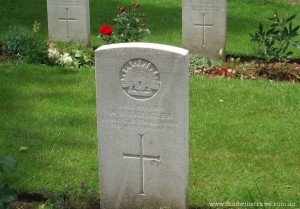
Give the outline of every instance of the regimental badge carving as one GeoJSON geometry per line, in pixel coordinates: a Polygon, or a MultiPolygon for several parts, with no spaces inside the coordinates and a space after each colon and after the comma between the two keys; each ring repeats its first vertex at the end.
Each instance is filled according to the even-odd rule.
{"type": "Polygon", "coordinates": [[[122,67],[121,72],[121,78],[120,80],[121,86],[126,94],[135,99],[143,100],[148,99],[154,96],[158,91],[161,85],[159,73],[156,67],[150,62],[146,60],[142,59],[134,59],[129,61],[122,67]]]}

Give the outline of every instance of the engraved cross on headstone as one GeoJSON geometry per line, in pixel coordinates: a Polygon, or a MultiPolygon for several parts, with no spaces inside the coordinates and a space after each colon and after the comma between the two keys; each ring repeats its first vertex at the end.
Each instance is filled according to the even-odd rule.
{"type": "Polygon", "coordinates": [[[213,25],[211,24],[206,24],[205,18],[205,14],[203,12],[203,20],[202,24],[194,24],[194,26],[199,27],[197,26],[202,27],[202,34],[203,32],[202,39],[202,46],[205,46],[205,30],[207,27],[211,27],[212,29],[213,25]]]}
{"type": "Polygon", "coordinates": [[[146,160],[160,162],[160,156],[156,156],[144,155],[143,142],[143,138],[144,134],[139,134],[140,138],[140,153],[138,154],[129,154],[123,153],[123,159],[136,159],[140,160],[140,182],[141,186],[139,195],[145,195],[144,184],[144,172],[145,174],[144,167],[145,167],[144,162],[146,160]]]}
{"type": "Polygon", "coordinates": [[[66,21],[67,23],[67,39],[70,39],[69,32],[69,22],[72,21],[76,21],[76,18],[70,18],[69,15],[69,8],[66,8],[66,17],[64,18],[59,18],[59,21],[66,21]]]}

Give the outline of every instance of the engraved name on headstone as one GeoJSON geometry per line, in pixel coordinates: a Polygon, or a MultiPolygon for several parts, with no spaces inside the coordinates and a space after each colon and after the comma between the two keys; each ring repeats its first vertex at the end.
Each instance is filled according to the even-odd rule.
{"type": "Polygon", "coordinates": [[[180,48],[157,44],[139,43],[125,43],[102,46],[95,51],[96,59],[97,118],[97,124],[99,147],[101,206],[106,209],[118,209],[123,208],[138,209],[142,208],[155,209],[163,206],[167,206],[173,209],[187,209],[188,173],[188,90],[189,83],[188,60],[188,51],[180,48]]]}
{"type": "Polygon", "coordinates": [[[189,49],[190,52],[194,54],[199,54],[207,58],[217,60],[225,60],[226,42],[226,36],[227,0],[183,0],[182,13],[183,13],[182,20],[182,31],[183,47],[189,49]]]}

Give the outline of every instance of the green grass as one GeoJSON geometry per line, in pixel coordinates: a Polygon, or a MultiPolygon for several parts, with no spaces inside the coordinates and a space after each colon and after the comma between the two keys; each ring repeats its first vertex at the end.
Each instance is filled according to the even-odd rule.
{"type": "Polygon", "coordinates": [[[0,123],[1,130],[0,135],[1,154],[9,154],[18,159],[18,172],[10,176],[17,188],[26,191],[35,191],[39,188],[44,187],[49,187],[55,190],[62,190],[64,185],[69,184],[74,185],[84,178],[88,183],[93,180],[93,187],[96,187],[98,176],[96,125],[95,100],[94,71],[90,70],[81,71],[63,70],[60,68],[43,67],[31,65],[21,65],[17,66],[1,66],[0,97],[1,98],[0,109],[1,120],[0,123]],[[28,147],[28,152],[19,152],[20,147],[28,147]]]}
{"type": "MultiPolygon", "coordinates": [[[[252,202],[248,190],[255,200],[261,203],[259,189],[265,202],[290,202],[300,204],[300,178],[299,174],[300,150],[299,129],[300,121],[299,117],[300,111],[300,89],[298,84],[242,80],[212,79],[201,77],[192,77],[190,81],[190,164],[189,187],[189,207],[198,207],[214,202],[252,202]]],[[[10,155],[18,160],[18,172],[0,176],[6,182],[18,190],[28,192],[35,192],[44,187],[60,192],[64,191],[64,185],[69,184],[77,188],[80,181],[85,180],[90,187],[99,190],[98,168],[94,70],[69,70],[61,68],[46,67],[31,65],[0,65],[0,148],[0,153],[10,155]],[[19,152],[21,146],[29,148],[27,152],[19,152]]]]}
{"type": "MultiPolygon", "coordinates": [[[[269,24],[267,18],[272,16],[276,9],[282,16],[287,17],[294,14],[298,14],[295,21],[295,25],[300,23],[300,6],[288,4],[283,2],[276,2],[272,0],[228,0],[227,33],[227,53],[238,55],[253,55],[253,43],[251,43],[249,33],[256,31],[259,23],[269,24]]],[[[177,46],[181,46],[181,0],[166,0],[162,1],[156,0],[140,0],[141,6],[140,11],[146,14],[146,20],[151,32],[151,36],[147,37],[143,41],[173,45],[177,46]]],[[[34,21],[37,20],[42,23],[42,27],[41,32],[43,36],[47,37],[47,16],[46,1],[34,0],[26,1],[17,0],[13,1],[5,1],[1,2],[0,12],[3,18],[0,19],[0,34],[5,33],[10,25],[26,25],[31,27],[34,21]]],[[[111,20],[118,12],[118,6],[128,6],[134,1],[130,0],[90,0],[91,25],[92,43],[95,47],[100,43],[97,37],[100,25],[109,24],[111,20]]],[[[300,50],[294,49],[295,57],[300,57],[300,50]]]]}
{"type": "Polygon", "coordinates": [[[298,165],[300,161],[300,144],[298,128],[300,124],[299,115],[299,96],[300,90],[299,86],[285,83],[272,83],[256,81],[224,80],[220,79],[192,78],[190,85],[190,189],[190,198],[191,204],[200,205],[210,202],[249,202],[248,188],[256,200],[260,199],[256,183],[262,192],[264,200],[268,202],[299,202],[299,189],[300,178],[298,174],[300,170],[298,165]]]}

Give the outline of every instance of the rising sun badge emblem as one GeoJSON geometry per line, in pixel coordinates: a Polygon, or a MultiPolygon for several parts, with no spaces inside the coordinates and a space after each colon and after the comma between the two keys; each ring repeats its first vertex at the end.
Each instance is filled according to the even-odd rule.
{"type": "Polygon", "coordinates": [[[159,73],[156,67],[150,62],[146,60],[142,59],[134,59],[129,61],[122,67],[121,72],[121,77],[120,82],[124,92],[131,97],[135,99],[148,99],[152,97],[156,94],[159,89],[161,84],[160,79],[159,73]]]}

